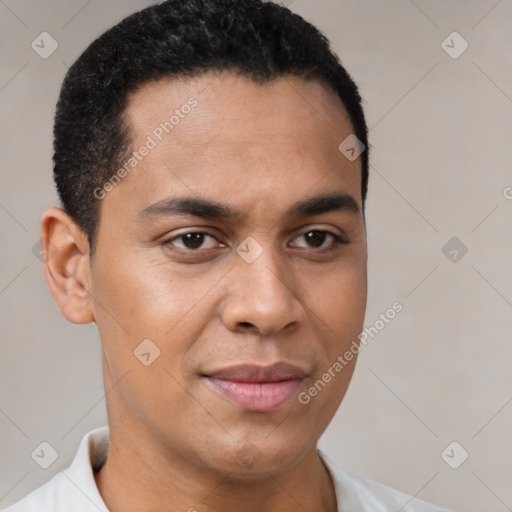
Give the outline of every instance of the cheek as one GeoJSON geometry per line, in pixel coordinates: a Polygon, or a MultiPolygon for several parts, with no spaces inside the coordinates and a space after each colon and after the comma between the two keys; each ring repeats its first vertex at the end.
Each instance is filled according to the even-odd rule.
{"type": "Polygon", "coordinates": [[[170,266],[144,264],[124,258],[121,265],[97,264],[94,269],[92,294],[95,298],[95,317],[102,343],[105,368],[107,375],[107,388],[115,388],[111,398],[121,404],[125,404],[141,418],[154,417],[155,421],[169,422],[169,411],[190,409],[189,414],[200,415],[200,410],[184,390],[187,385],[181,367],[184,358],[203,328],[195,307],[212,284],[199,280],[192,282],[186,288],[176,272],[170,272],[170,266]]]}
{"type": "Polygon", "coordinates": [[[333,332],[345,331],[349,325],[359,326],[363,323],[366,306],[367,294],[367,287],[366,266],[359,261],[355,259],[346,263],[342,262],[338,265],[334,265],[328,271],[323,270],[307,275],[304,287],[308,289],[309,297],[308,299],[317,314],[326,321],[333,332]]]}
{"type": "Polygon", "coordinates": [[[310,287],[311,292],[309,308],[313,311],[309,316],[314,328],[319,345],[315,355],[318,359],[315,369],[313,382],[321,378],[325,372],[331,371],[331,375],[326,375],[324,379],[330,381],[326,388],[315,401],[317,406],[321,404],[325,411],[334,411],[342,398],[350,381],[357,360],[357,347],[359,343],[359,336],[363,327],[367,300],[366,267],[358,259],[352,264],[341,265],[336,269],[317,276],[310,287]],[[352,348],[356,354],[350,353],[350,361],[344,361],[342,371],[335,371],[340,365],[334,366],[340,357],[352,348]]]}
{"type": "MultiPolygon", "coordinates": [[[[186,282],[177,270],[172,268],[165,260],[153,258],[143,258],[143,254],[136,253],[130,258],[119,255],[118,264],[113,264],[109,261],[98,261],[93,272],[93,284],[92,295],[97,299],[95,310],[99,320],[104,327],[120,328],[133,339],[161,338],[189,312],[200,298],[204,287],[200,280],[191,280],[186,282]]],[[[116,259],[115,253],[111,252],[112,258],[116,259]]]]}
{"type": "Polygon", "coordinates": [[[366,305],[366,273],[364,268],[356,266],[348,270],[329,273],[322,282],[316,281],[315,294],[310,297],[312,312],[309,317],[316,333],[318,344],[315,354],[317,361],[310,379],[298,399],[304,412],[309,410],[309,415],[304,415],[304,421],[309,421],[312,429],[317,428],[319,433],[323,432],[338,408],[346,393],[356,365],[359,341],[358,337],[363,327],[366,305]]]}
{"type": "MultiPolygon", "coordinates": [[[[95,298],[95,318],[111,373],[119,380],[128,370],[140,371],[143,364],[137,357],[150,352],[150,359],[157,355],[150,368],[165,368],[182,383],[186,371],[181,367],[188,360],[187,354],[194,352],[194,346],[215,313],[213,300],[215,285],[221,282],[222,275],[215,271],[197,273],[192,277],[186,275],[186,268],[182,271],[160,258],[141,258],[119,258],[120,264],[114,266],[107,262],[98,262],[94,269],[92,294],[95,298]]],[[[169,374],[157,375],[155,371],[147,371],[144,378],[154,383],[162,378],[169,380],[169,374]]]]}

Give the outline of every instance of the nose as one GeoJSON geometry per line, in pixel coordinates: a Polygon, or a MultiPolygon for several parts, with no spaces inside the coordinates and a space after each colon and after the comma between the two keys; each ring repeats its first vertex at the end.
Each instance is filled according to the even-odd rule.
{"type": "Polygon", "coordinates": [[[290,267],[286,268],[286,262],[281,259],[269,249],[265,249],[261,255],[252,263],[248,263],[241,258],[237,262],[237,268],[230,272],[230,293],[223,303],[222,319],[226,327],[235,332],[250,330],[266,336],[274,334],[292,325],[296,326],[302,323],[304,319],[304,308],[297,296],[297,284],[290,267]]]}

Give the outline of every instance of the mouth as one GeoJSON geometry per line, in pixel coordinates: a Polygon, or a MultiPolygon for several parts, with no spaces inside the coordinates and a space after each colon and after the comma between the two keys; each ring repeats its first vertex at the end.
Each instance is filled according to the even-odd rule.
{"type": "Polygon", "coordinates": [[[212,388],[244,410],[255,412],[268,412],[275,411],[291,401],[307,376],[305,372],[298,367],[279,362],[269,366],[264,366],[247,364],[234,366],[222,369],[203,375],[212,388]]]}

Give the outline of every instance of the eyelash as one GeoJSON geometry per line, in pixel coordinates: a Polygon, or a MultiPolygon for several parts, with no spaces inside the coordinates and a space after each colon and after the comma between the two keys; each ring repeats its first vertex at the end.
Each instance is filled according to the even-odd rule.
{"type": "MultiPolygon", "coordinates": [[[[314,229],[310,229],[302,233],[299,237],[314,232],[323,233],[332,237],[333,241],[329,247],[316,248],[312,248],[314,252],[331,252],[337,249],[341,245],[348,245],[350,242],[344,238],[328,230],[314,229]]],[[[172,242],[181,238],[189,234],[198,234],[207,235],[217,240],[217,237],[213,234],[207,231],[187,231],[171,238],[167,239],[162,242],[165,246],[173,245],[172,242]]],[[[188,254],[198,253],[209,250],[207,249],[184,249],[179,247],[175,249],[188,254]]]]}

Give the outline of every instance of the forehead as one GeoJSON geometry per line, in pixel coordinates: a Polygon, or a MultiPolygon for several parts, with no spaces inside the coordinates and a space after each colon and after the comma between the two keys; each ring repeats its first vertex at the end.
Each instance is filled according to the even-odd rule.
{"type": "Polygon", "coordinates": [[[115,192],[130,194],[141,208],[171,195],[196,195],[212,198],[231,198],[248,208],[256,196],[269,200],[276,194],[302,197],[313,187],[320,187],[323,192],[338,186],[355,196],[360,205],[360,160],[350,161],[339,152],[338,146],[353,130],[347,111],[335,93],[322,82],[294,76],[283,76],[262,84],[231,72],[206,74],[188,79],[165,79],[148,83],[129,96],[124,118],[129,131],[133,150],[150,147],[115,192]]]}
{"type": "Polygon", "coordinates": [[[335,139],[339,138],[340,125],[350,129],[350,118],[339,97],[323,82],[315,78],[308,79],[291,75],[284,75],[263,83],[257,83],[247,76],[228,71],[223,72],[208,72],[192,78],[169,78],[148,82],[128,96],[124,118],[134,138],[145,135],[155,127],[155,122],[169,121],[174,113],[182,120],[184,112],[180,112],[191,98],[197,99],[199,109],[193,109],[201,115],[184,116],[191,118],[181,130],[173,130],[174,135],[178,135],[189,127],[193,129],[196,137],[216,134],[220,131],[238,130],[237,124],[244,123],[245,129],[240,135],[250,131],[249,127],[253,128],[251,135],[259,128],[265,128],[265,120],[284,127],[283,136],[291,132],[290,122],[302,120],[301,126],[307,129],[316,123],[323,123],[333,133],[339,131],[335,139]]]}

